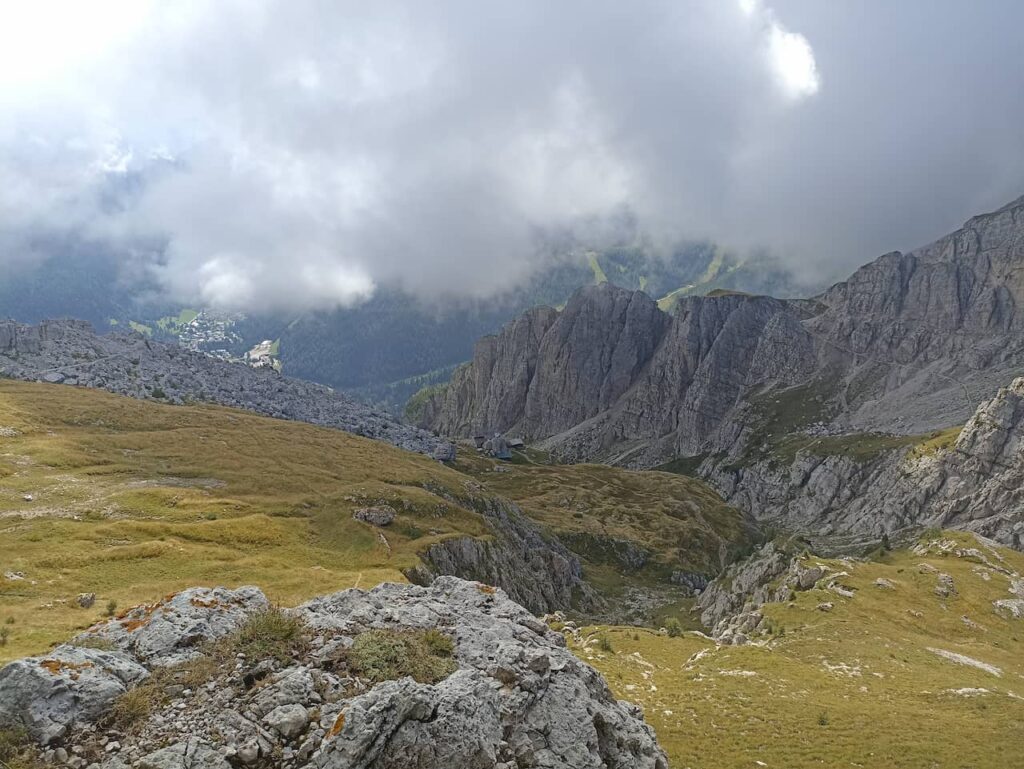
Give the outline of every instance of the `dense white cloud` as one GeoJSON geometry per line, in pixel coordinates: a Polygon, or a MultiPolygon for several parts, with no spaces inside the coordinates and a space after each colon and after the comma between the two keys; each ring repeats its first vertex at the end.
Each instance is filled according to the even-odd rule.
{"type": "MultiPolygon", "coordinates": [[[[886,50],[886,66],[857,59],[875,56],[870,37],[891,22],[882,6],[871,24],[850,23],[860,4],[647,0],[490,3],[450,0],[441,4],[323,0],[235,0],[165,4],[146,0],[46,1],[0,5],[0,263],[30,260],[38,234],[65,231],[138,256],[150,253],[158,280],[175,296],[232,307],[320,307],[357,301],[385,283],[428,294],[488,294],[524,277],[548,256],[552,235],[600,244],[625,217],[655,244],[705,236],[740,248],[765,245],[802,267],[828,273],[882,249],[915,244],[884,239],[914,237],[976,203],[993,203],[1021,182],[1021,151],[1009,121],[1019,114],[1020,88],[986,114],[1005,129],[1001,140],[977,151],[987,157],[1002,152],[1002,178],[966,174],[967,189],[945,196],[939,206],[910,205],[905,228],[872,227],[869,215],[933,188],[929,160],[961,151],[970,140],[962,114],[944,131],[932,121],[947,106],[913,98],[910,116],[892,111],[900,93],[877,87],[890,69],[917,64],[914,45],[886,50]],[[908,116],[921,140],[895,165],[889,145],[908,136],[908,116]],[[839,34],[828,21],[850,25],[839,34]],[[870,192],[873,204],[856,207],[870,192]]],[[[937,65],[931,95],[941,96],[948,67],[937,65]]]]}

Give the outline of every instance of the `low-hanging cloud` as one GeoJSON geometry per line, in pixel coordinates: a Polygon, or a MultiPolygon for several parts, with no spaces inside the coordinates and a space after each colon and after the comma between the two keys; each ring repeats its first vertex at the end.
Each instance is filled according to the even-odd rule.
{"type": "Polygon", "coordinates": [[[470,1],[361,3],[332,0],[235,0],[191,4],[106,0],[86,4],[43,0],[0,15],[0,199],[0,266],[35,261],[41,234],[69,233],[146,263],[169,296],[239,310],[328,307],[360,301],[385,284],[427,295],[487,295],[522,280],[549,258],[554,236],[592,247],[615,237],[624,219],[654,246],[705,237],[736,248],[767,247],[809,279],[832,276],[882,251],[915,246],[977,211],[1024,192],[1022,62],[1014,31],[1023,15],[1012,3],[990,3],[967,14],[955,6],[923,0],[898,4],[737,0],[669,0],[484,3],[470,1]]]}

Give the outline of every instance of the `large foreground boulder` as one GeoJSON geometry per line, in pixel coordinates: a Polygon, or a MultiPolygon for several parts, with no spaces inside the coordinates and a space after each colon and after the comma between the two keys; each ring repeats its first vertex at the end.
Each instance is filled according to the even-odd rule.
{"type": "Polygon", "coordinates": [[[53,674],[36,659],[15,661],[0,673],[0,722],[28,726],[37,742],[65,750],[73,761],[91,761],[112,769],[131,765],[156,768],[273,766],[330,769],[561,769],[667,769],[667,761],[638,708],[615,699],[601,675],[569,652],[563,638],[495,587],[442,576],[428,587],[386,584],[367,591],[349,590],[322,597],[283,613],[268,610],[263,595],[251,587],[235,591],[188,591],[89,630],[89,642],[117,647],[114,652],[61,646],[53,655],[71,655],[53,674]],[[108,716],[112,704],[133,685],[142,685],[149,703],[129,728],[111,727],[108,716]],[[62,699],[51,695],[42,674],[60,676],[62,699]],[[63,703],[63,709],[36,704],[63,703]]]}
{"type": "Polygon", "coordinates": [[[149,671],[135,659],[123,653],[65,645],[61,645],[45,656],[16,660],[0,670],[0,728],[18,726],[25,728],[33,739],[44,745],[64,737],[73,725],[92,722],[103,714],[117,698],[149,675],[149,671]]]}

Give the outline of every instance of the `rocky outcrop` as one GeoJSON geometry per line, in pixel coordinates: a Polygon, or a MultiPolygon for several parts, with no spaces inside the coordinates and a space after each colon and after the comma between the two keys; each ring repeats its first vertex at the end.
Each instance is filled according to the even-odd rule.
{"type": "MultiPolygon", "coordinates": [[[[37,712],[45,709],[60,721],[60,728],[33,728],[33,738],[52,748],[112,769],[129,766],[168,768],[270,765],[327,769],[416,769],[540,767],[574,769],[667,769],[667,761],[638,708],[614,698],[600,674],[567,651],[564,639],[496,588],[444,576],[428,588],[390,584],[367,591],[350,590],[316,599],[287,613],[303,627],[290,656],[217,655],[215,646],[197,646],[206,664],[190,667],[190,685],[174,684],[176,667],[162,670],[154,659],[142,661],[125,652],[77,651],[94,666],[77,675],[47,668],[35,659],[19,660],[0,671],[0,715],[5,723],[44,724],[37,712]],[[367,678],[350,655],[373,632],[387,639],[429,638],[435,653],[450,660],[445,673],[429,680],[367,678]],[[141,681],[155,681],[150,709],[128,730],[111,737],[102,719],[116,697],[141,681]],[[65,698],[42,697],[36,680],[60,681],[65,698]],[[62,716],[61,703],[74,703],[72,717],[62,716]],[[105,688],[96,687],[94,678],[104,676],[105,688]]],[[[177,647],[193,646],[183,625],[177,647]]],[[[195,606],[197,612],[218,612],[218,607],[195,606]]],[[[114,631],[97,628],[100,637],[115,637],[114,631]]]]}
{"type": "Polygon", "coordinates": [[[336,428],[430,455],[442,442],[428,432],[406,425],[386,413],[353,400],[326,387],[282,376],[269,367],[256,369],[151,340],[136,332],[96,335],[88,324],[78,321],[45,321],[33,327],[0,320],[0,375],[20,379],[92,387],[138,398],[154,398],[171,403],[206,402],[244,409],[268,416],[336,428]]]}
{"type": "Polygon", "coordinates": [[[474,432],[511,431],[522,433],[567,460],[605,459],[636,466],[649,466],[662,459],[736,441],[739,432],[727,422],[754,383],[800,381],[812,373],[813,346],[800,324],[804,311],[781,300],[752,296],[692,297],[681,300],[673,317],[663,312],[646,295],[604,284],[579,291],[560,313],[531,311],[545,322],[529,324],[534,333],[524,335],[520,321],[510,324],[498,336],[481,339],[473,364],[457,372],[447,390],[435,396],[427,415],[428,426],[443,433],[468,435],[474,432]],[[524,361],[514,377],[504,373],[512,361],[524,361]],[[623,443],[630,449],[626,456],[618,452],[623,443]]]}
{"type": "Polygon", "coordinates": [[[32,738],[44,746],[65,737],[73,726],[94,722],[122,695],[133,685],[148,677],[149,671],[135,658],[123,652],[60,645],[44,656],[16,660],[0,670],[0,726],[8,728],[19,726],[27,729],[32,738]]]}
{"type": "MultiPolygon", "coordinates": [[[[514,429],[568,460],[595,460],[647,468],[675,457],[725,452],[733,454],[759,437],[756,423],[764,417],[758,406],[789,386],[803,385],[817,405],[807,409],[806,420],[822,417],[838,429],[913,434],[964,422],[981,399],[990,397],[1024,366],[1024,315],[1016,310],[1024,301],[1024,197],[998,211],[971,219],[958,231],[914,252],[886,254],[814,299],[790,301],[734,294],[682,298],[671,317],[644,296],[605,284],[579,291],[560,313],[546,308],[534,310],[478,344],[475,357],[425,409],[424,426],[452,435],[514,429]]],[[[789,427],[800,426],[798,413],[789,427]]]]}
{"type": "Polygon", "coordinates": [[[776,522],[818,535],[859,533],[876,538],[910,528],[932,526],[970,530],[1008,546],[1024,550],[1024,378],[1019,378],[978,407],[950,447],[932,449],[913,447],[886,452],[865,461],[842,455],[817,455],[813,444],[798,454],[790,467],[767,459],[747,467],[731,467],[727,461],[707,461],[702,471],[730,503],[745,510],[763,522],[776,522]]]}
{"type": "Polygon", "coordinates": [[[201,644],[228,634],[236,629],[252,612],[269,609],[269,602],[259,589],[249,586],[235,590],[195,588],[171,595],[153,604],[135,607],[112,620],[93,627],[78,637],[77,642],[108,644],[146,664],[165,666],[185,662],[199,655],[201,644]]]}
{"type": "Polygon", "coordinates": [[[500,586],[516,601],[539,614],[571,608],[590,612],[598,608],[601,602],[590,586],[584,581],[580,560],[556,538],[542,534],[515,505],[497,498],[479,498],[466,503],[480,511],[488,525],[495,534],[493,538],[452,537],[436,543],[418,554],[422,563],[406,571],[405,576],[416,584],[429,584],[440,575],[458,576],[500,586]]]}

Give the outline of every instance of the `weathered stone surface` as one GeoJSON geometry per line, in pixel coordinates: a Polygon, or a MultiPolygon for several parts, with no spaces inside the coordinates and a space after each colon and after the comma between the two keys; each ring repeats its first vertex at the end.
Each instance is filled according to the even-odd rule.
{"type": "Polygon", "coordinates": [[[440,578],[428,589],[383,585],[366,593],[347,591],[313,601],[299,608],[312,626],[352,634],[366,629],[385,627],[439,628],[454,637],[459,670],[435,686],[424,685],[405,679],[380,685],[347,705],[343,726],[315,762],[321,767],[373,767],[377,769],[424,769],[447,766],[491,768],[495,766],[667,768],[667,762],[636,708],[614,700],[600,675],[564,648],[564,639],[498,591],[452,578],[440,578]]]}
{"type": "MultiPolygon", "coordinates": [[[[127,685],[145,677],[148,669],[125,653],[61,647],[77,657],[60,657],[76,664],[86,660],[126,666],[123,681],[101,666],[82,669],[77,680],[68,672],[40,670],[37,660],[21,660],[0,671],[0,712],[10,717],[10,702],[37,715],[33,736],[41,742],[57,738],[115,755],[103,764],[111,769],[133,766],[152,769],[224,769],[228,766],[313,766],[327,769],[422,769],[547,767],[553,769],[668,769],[666,759],[638,708],[615,699],[600,674],[567,651],[564,638],[494,587],[441,576],[429,587],[387,584],[368,591],[349,590],[315,599],[290,611],[306,623],[305,637],[290,659],[212,658],[208,681],[168,687],[144,720],[115,740],[100,737],[93,724],[127,685]],[[375,683],[347,667],[346,651],[363,632],[384,629],[400,633],[432,629],[451,639],[455,671],[434,683],[419,683],[408,677],[375,683]],[[63,681],[63,697],[49,696],[51,683],[50,676],[63,681]]],[[[160,648],[191,649],[194,623],[167,623],[164,631],[171,639],[160,648]]],[[[210,626],[224,617],[216,606],[202,606],[210,626]]],[[[228,592],[189,590],[180,595],[206,596],[228,592]]],[[[153,616],[152,606],[129,613],[153,616]]],[[[152,668],[161,655],[151,655],[145,664],[152,668]]]]}
{"type": "Polygon", "coordinates": [[[232,590],[221,588],[192,588],[170,596],[154,604],[134,608],[123,615],[94,626],[78,637],[82,639],[98,638],[111,642],[123,651],[152,665],[168,665],[187,660],[199,653],[197,647],[203,642],[223,636],[237,628],[250,613],[269,607],[269,602],[259,589],[251,586],[232,590]]]}
{"type": "Polygon", "coordinates": [[[263,717],[263,721],[285,739],[290,739],[301,733],[309,722],[309,717],[305,707],[297,703],[279,705],[263,717]]]}
{"type": "Polygon", "coordinates": [[[222,755],[195,739],[191,739],[154,752],[142,758],[139,764],[139,769],[230,769],[230,765],[222,755]]]}
{"type": "Polygon", "coordinates": [[[457,576],[499,586],[515,600],[538,614],[573,607],[583,610],[596,608],[600,601],[583,578],[580,560],[558,540],[541,534],[515,505],[497,498],[482,498],[473,503],[488,525],[498,536],[493,539],[454,537],[438,542],[419,554],[422,564],[406,572],[406,577],[416,584],[428,584],[438,575],[457,576]]]}
{"type": "Polygon", "coordinates": [[[791,527],[820,534],[858,533],[877,538],[908,527],[935,526],[970,530],[1017,549],[1024,549],[1024,378],[1018,378],[976,409],[951,447],[919,456],[910,448],[888,452],[860,462],[846,456],[815,456],[813,447],[799,453],[790,468],[765,461],[745,468],[729,468],[727,462],[706,462],[702,470],[728,502],[764,520],[783,521],[791,527]]]}
{"type": "Polygon", "coordinates": [[[376,526],[381,527],[387,526],[395,520],[396,512],[390,505],[381,505],[357,509],[353,513],[353,518],[360,521],[376,526]]]}
{"type": "Polygon", "coordinates": [[[0,670],[0,726],[23,725],[37,742],[45,744],[62,737],[75,725],[91,722],[103,713],[112,702],[132,685],[146,678],[149,674],[146,668],[131,656],[123,653],[61,645],[45,656],[16,660],[0,670]]]}

